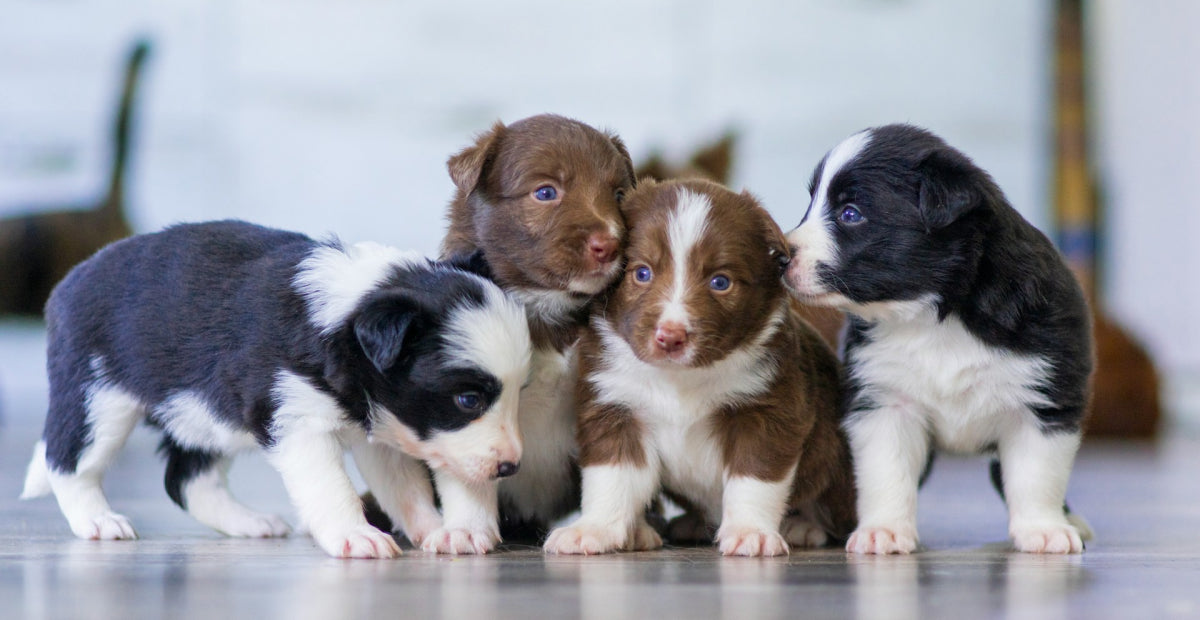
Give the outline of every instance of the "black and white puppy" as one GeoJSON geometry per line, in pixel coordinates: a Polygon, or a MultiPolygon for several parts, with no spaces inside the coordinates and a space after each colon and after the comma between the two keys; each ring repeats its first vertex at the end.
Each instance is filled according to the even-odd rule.
{"type": "Polygon", "coordinates": [[[523,450],[516,420],[518,393],[529,371],[530,340],[523,308],[489,281],[445,263],[431,262],[416,254],[370,243],[348,246],[234,221],[179,226],[113,243],[74,269],[55,290],[47,305],[50,404],[45,429],[30,465],[23,498],[53,493],[76,536],[87,539],[136,539],[128,519],[112,510],[101,489],[101,478],[135,425],[143,420],[162,431],[167,493],[197,520],[233,537],[266,537],[287,535],[289,528],[280,518],[255,512],[237,502],[226,488],[226,472],[233,454],[258,445],[281,475],[301,518],[321,548],[332,556],[386,558],[400,554],[393,537],[368,525],[342,459],[347,447],[384,510],[425,550],[456,553],[486,552],[498,541],[496,479],[515,473],[523,450]],[[438,514],[426,465],[432,468],[444,514],[438,514]]]}
{"type": "Polygon", "coordinates": [[[905,125],[889,125],[857,133],[833,148],[815,169],[810,186],[811,203],[799,226],[787,236],[795,253],[785,278],[793,292],[806,303],[840,308],[850,314],[842,345],[848,383],[846,423],[857,476],[859,524],[846,549],[860,553],[909,553],[917,547],[917,489],[935,449],[964,453],[993,452],[1001,464],[1012,539],[1021,552],[1081,553],[1088,528],[1064,510],[1064,498],[1089,394],[1093,354],[1089,314],[1082,291],[1051,242],[1013,209],[991,177],[960,152],[925,130],[905,125]]]}

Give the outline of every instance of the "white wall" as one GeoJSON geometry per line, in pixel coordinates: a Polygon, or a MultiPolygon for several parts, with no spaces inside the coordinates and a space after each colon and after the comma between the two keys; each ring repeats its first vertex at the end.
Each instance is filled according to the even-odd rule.
{"type": "Polygon", "coordinates": [[[1101,170],[1108,210],[1109,257],[1106,280],[1109,308],[1148,343],[1166,367],[1200,374],[1200,216],[1200,67],[1200,4],[1191,0],[1153,0],[1139,3],[1102,0],[1095,3],[1091,21],[1096,27],[1092,43],[1097,52],[1094,70],[1099,101],[1096,118],[1101,170]]]}
{"type": "Polygon", "coordinates": [[[732,126],[741,132],[736,181],[760,195],[786,228],[799,219],[811,166],[840,138],[869,125],[902,120],[927,125],[961,147],[992,171],[1018,207],[1039,225],[1045,221],[1047,7],[1037,0],[761,0],[720,2],[611,0],[603,3],[565,3],[557,0],[404,2],[376,0],[162,0],[81,0],[54,2],[0,0],[0,92],[20,95],[0,98],[0,208],[10,213],[38,197],[85,194],[102,183],[107,115],[124,44],[134,32],[150,32],[158,45],[146,81],[132,200],[137,228],[149,231],[175,221],[237,217],[318,234],[333,230],[349,240],[368,238],[433,252],[442,231],[442,211],[452,188],[443,167],[446,157],[497,118],[512,120],[543,111],[557,111],[622,133],[636,156],[659,144],[675,154],[732,126]],[[39,150],[60,154],[59,170],[36,165],[39,150]]]}

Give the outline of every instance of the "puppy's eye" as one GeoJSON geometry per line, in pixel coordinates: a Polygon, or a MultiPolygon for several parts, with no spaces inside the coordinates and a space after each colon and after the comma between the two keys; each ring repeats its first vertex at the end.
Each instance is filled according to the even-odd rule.
{"type": "Polygon", "coordinates": [[[552,186],[546,185],[538,188],[534,191],[534,198],[540,201],[546,202],[555,200],[558,196],[558,191],[552,186]]]}
{"type": "Polygon", "coordinates": [[[617,188],[614,192],[614,198],[618,205],[622,204],[625,198],[625,190],[622,188],[617,188]]]}
{"type": "Polygon", "coordinates": [[[457,407],[465,413],[478,413],[483,407],[483,399],[478,392],[466,392],[455,395],[454,400],[457,407]]]}
{"type": "Polygon", "coordinates": [[[709,285],[712,290],[720,292],[727,291],[730,287],[732,283],[729,277],[722,275],[716,275],[710,279],[709,285]]]}
{"type": "Polygon", "coordinates": [[[647,266],[643,265],[636,268],[634,272],[634,277],[637,282],[646,283],[650,281],[653,275],[651,269],[647,266]]]}
{"type": "Polygon", "coordinates": [[[853,205],[846,205],[841,211],[838,216],[839,221],[846,224],[858,224],[864,222],[865,218],[857,208],[853,205]]]}

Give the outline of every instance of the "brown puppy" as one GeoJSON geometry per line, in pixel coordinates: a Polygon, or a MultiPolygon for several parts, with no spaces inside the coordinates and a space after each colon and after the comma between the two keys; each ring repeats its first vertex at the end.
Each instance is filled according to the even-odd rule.
{"type": "Polygon", "coordinates": [[[754,198],[703,180],[661,183],[643,182],[627,201],[625,211],[630,233],[625,276],[604,302],[595,305],[590,328],[581,343],[579,438],[582,473],[582,516],[571,525],[554,531],[545,544],[547,552],[586,554],[659,547],[659,536],[645,521],[644,510],[660,488],[702,513],[709,524],[720,525],[715,538],[726,555],[779,555],[790,546],[816,546],[848,534],[854,525],[854,493],[848,447],[839,429],[840,369],[832,352],[796,312],[779,278],[790,256],[784,234],[754,198]]]}
{"type": "Polygon", "coordinates": [[[585,321],[588,303],[620,274],[625,227],[619,206],[635,182],[631,160],[622,140],[577,121],[554,115],[538,115],[507,125],[499,123],[447,162],[456,190],[449,212],[449,228],[443,244],[443,256],[481,252],[496,282],[525,303],[534,348],[530,383],[521,391],[519,421],[525,449],[519,472],[499,485],[505,538],[543,536],[549,524],[578,506],[578,472],[576,464],[574,386],[577,374],[574,347],[585,321]]]}

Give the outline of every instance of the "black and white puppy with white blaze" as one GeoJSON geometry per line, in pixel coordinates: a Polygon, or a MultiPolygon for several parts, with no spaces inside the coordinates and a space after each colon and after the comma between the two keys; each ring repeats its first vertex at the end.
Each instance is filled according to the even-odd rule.
{"type": "Polygon", "coordinates": [[[910,553],[917,547],[917,491],[937,449],[966,454],[990,452],[998,459],[1009,516],[1009,532],[1018,551],[1040,553],[1079,553],[1091,531],[1065,508],[1064,499],[1089,395],[1093,350],[1089,312],[1081,289],[1052,243],[1014,210],[990,176],[964,155],[925,130],[906,125],[889,125],[856,133],[832,149],[814,170],[810,186],[811,202],[799,226],[787,235],[795,253],[785,278],[794,295],[806,303],[840,308],[849,314],[840,349],[846,366],[847,430],[852,449],[858,492],[859,525],[848,541],[848,551],[873,554],[910,553]]]}
{"type": "Polygon", "coordinates": [[[337,557],[390,558],[401,553],[392,536],[368,525],[342,458],[347,448],[386,513],[425,551],[484,554],[498,541],[496,479],[516,472],[523,451],[516,419],[518,393],[528,374],[530,341],[524,310],[491,282],[448,263],[432,262],[416,254],[370,243],[348,246],[234,221],[176,226],[114,243],[76,267],[55,289],[46,307],[50,400],[45,429],[29,468],[23,498],[53,493],[74,534],[85,539],[136,539],[128,519],[109,508],[100,480],[135,425],[142,420],[161,431],[167,494],[197,520],[235,538],[285,536],[290,529],[279,517],[257,513],[237,502],[227,490],[226,473],[234,453],[258,446],[280,473],[299,516],[321,548],[337,557]],[[432,471],[443,513],[438,512],[426,464],[432,471]]]}

